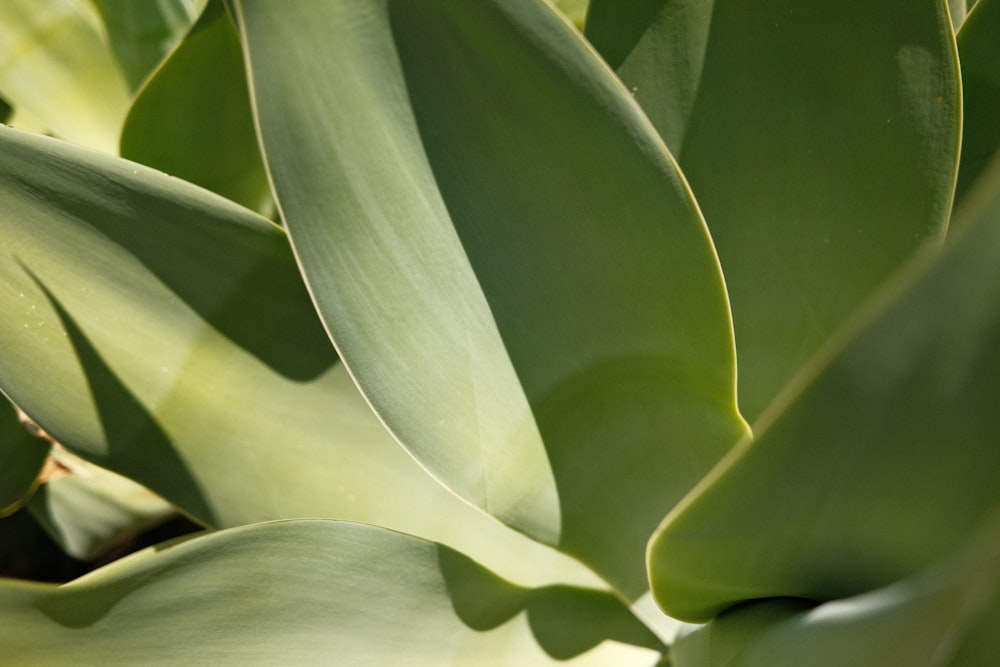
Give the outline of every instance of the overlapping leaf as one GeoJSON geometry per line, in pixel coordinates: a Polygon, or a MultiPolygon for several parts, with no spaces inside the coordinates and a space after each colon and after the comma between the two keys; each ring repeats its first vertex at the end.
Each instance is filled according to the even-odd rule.
{"type": "Polygon", "coordinates": [[[736,0],[594,0],[585,31],[635,95],[678,160],[701,205],[721,259],[731,298],[738,353],[740,410],[751,423],[847,316],[919,247],[942,237],[949,215],[960,137],[960,93],[954,39],[944,2],[900,0],[804,4],[795,0],[769,0],[749,3],[736,0]]]}
{"type": "Polygon", "coordinates": [[[4,516],[17,508],[23,500],[32,490],[49,452],[48,444],[31,436],[20,422],[16,410],[4,399],[0,396],[0,516],[4,516]]]}
{"type": "Polygon", "coordinates": [[[766,417],[755,441],[738,447],[664,523],[650,546],[650,566],[654,593],[667,613],[686,619],[705,619],[745,599],[789,596],[821,601],[859,594],[909,576],[950,553],[1000,502],[1000,448],[996,447],[997,381],[1000,371],[1000,165],[996,163],[964,211],[969,220],[938,257],[924,258],[867,309],[866,316],[826,351],[825,360],[766,417]]]}
{"type": "Polygon", "coordinates": [[[122,130],[121,155],[197,184],[262,213],[271,214],[273,204],[257,144],[239,43],[234,28],[220,1],[212,2],[184,40],[142,90],[133,104],[122,130]]]}
{"type": "Polygon", "coordinates": [[[437,484],[384,432],[339,365],[305,292],[282,231],[264,219],[213,194],[133,163],[7,128],[0,133],[0,187],[5,205],[0,214],[0,325],[0,387],[59,442],[96,463],[137,480],[207,525],[227,526],[274,518],[313,516],[344,518],[380,524],[435,539],[463,550],[509,576],[529,571],[528,581],[545,580],[565,569],[552,555],[467,506],[437,484]]]}
{"type": "Polygon", "coordinates": [[[572,29],[538,1],[301,3],[293,13],[272,2],[237,2],[265,155],[285,222],[322,317],[352,372],[388,427],[439,479],[503,521],[585,560],[630,597],[647,588],[641,555],[646,539],[660,517],[745,430],[734,406],[733,346],[724,289],[710,240],[682,177],[649,124],[620,84],[572,29]]]}
{"type": "Polygon", "coordinates": [[[648,665],[657,659],[659,644],[609,593],[566,587],[529,590],[516,587],[445,547],[375,527],[336,522],[298,521],[249,526],[141,552],[61,587],[0,581],[0,637],[5,659],[13,664],[147,664],[446,665],[487,664],[648,665]]]}
{"type": "Polygon", "coordinates": [[[960,204],[966,194],[1000,147],[1000,41],[996,38],[1000,30],[1000,3],[995,0],[979,0],[957,37],[961,61],[964,106],[962,152],[956,192],[956,205],[960,204]]]}

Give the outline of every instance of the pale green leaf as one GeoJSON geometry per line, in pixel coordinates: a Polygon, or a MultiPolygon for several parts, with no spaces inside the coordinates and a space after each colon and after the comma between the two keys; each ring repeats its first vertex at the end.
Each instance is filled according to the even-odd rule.
{"type": "Polygon", "coordinates": [[[944,2],[901,0],[803,3],[798,0],[763,0],[756,2],[685,0],[594,0],[588,17],[587,35],[631,89],[678,160],[702,208],[720,256],[731,298],[738,354],[740,411],[752,423],[846,317],[919,247],[942,238],[949,215],[960,137],[960,89],[954,39],[944,2]]]}
{"type": "Polygon", "coordinates": [[[130,101],[128,86],[108,43],[99,16],[87,0],[6,0],[0,3],[0,93],[14,108],[27,114],[33,122],[68,140],[92,146],[108,152],[116,152],[119,131],[130,101]]]}
{"type": "Polygon", "coordinates": [[[1000,451],[996,439],[998,380],[1000,373],[1000,164],[996,163],[964,210],[968,221],[939,254],[923,257],[889,287],[825,351],[813,371],[787,393],[761,421],[756,440],[738,446],[666,520],[649,547],[653,592],[666,612],[683,619],[703,620],[742,600],[781,596],[826,600],[863,593],[912,574],[951,552],[981,519],[1000,503],[1000,451]]]}
{"type": "Polygon", "coordinates": [[[121,155],[197,184],[253,209],[268,214],[274,210],[256,139],[241,52],[236,33],[221,1],[212,2],[184,40],[142,90],[133,104],[122,131],[121,155]]]}
{"type": "Polygon", "coordinates": [[[428,476],[385,432],[338,363],[307,296],[281,228],[213,194],[134,163],[15,130],[0,130],[0,190],[5,204],[0,214],[0,357],[0,387],[59,442],[97,464],[138,481],[200,521],[218,527],[270,519],[308,516],[342,518],[379,524],[443,542],[520,581],[595,580],[583,568],[506,529],[453,496],[428,476]]]}
{"type": "Polygon", "coordinates": [[[378,665],[651,665],[657,660],[659,643],[608,593],[569,587],[552,587],[532,590],[515,587],[445,547],[374,527],[340,522],[298,521],[249,526],[145,550],[60,587],[0,580],[0,643],[4,648],[4,660],[12,664],[141,665],[211,664],[378,665]]]}
{"type": "Polygon", "coordinates": [[[110,548],[160,523],[177,512],[174,507],[137,483],[90,463],[57,446],[51,454],[62,469],[62,473],[54,475],[33,494],[26,507],[50,536],[69,555],[80,560],[92,560],[110,548]]]}
{"type": "Polygon", "coordinates": [[[583,560],[632,599],[647,589],[642,548],[659,518],[745,430],[734,406],[734,354],[724,288],[710,239],[682,177],[648,122],[612,74],[573,30],[544,4],[532,0],[301,3],[293,13],[269,1],[237,3],[265,156],[283,217],[321,314],[348,366],[385,423],[428,469],[459,494],[506,522],[583,560]]]}

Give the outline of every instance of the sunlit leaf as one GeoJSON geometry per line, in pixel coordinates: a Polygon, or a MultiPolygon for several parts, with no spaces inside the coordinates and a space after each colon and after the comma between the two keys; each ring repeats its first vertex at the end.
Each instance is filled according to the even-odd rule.
{"type": "Polygon", "coordinates": [[[545,665],[651,665],[657,658],[658,643],[611,594],[565,586],[529,590],[515,587],[445,547],[379,528],[339,522],[299,521],[249,526],[143,551],[61,587],[0,580],[0,634],[5,660],[15,664],[150,664],[441,665],[496,664],[545,665]]]}
{"type": "Polygon", "coordinates": [[[14,107],[27,113],[35,123],[64,138],[116,153],[119,130],[130,101],[127,83],[109,46],[96,10],[86,0],[6,0],[0,3],[0,94],[14,107]]]}
{"type": "Polygon", "coordinates": [[[93,462],[138,481],[200,521],[213,526],[229,526],[274,518],[309,517],[343,518],[383,525],[443,542],[520,581],[595,580],[578,565],[510,531],[456,498],[428,476],[385,432],[338,363],[307,296],[281,229],[251,212],[206,191],[137,164],[7,128],[0,132],[0,188],[5,206],[0,211],[0,349],[0,387],[59,442],[93,462]]]}
{"type": "Polygon", "coordinates": [[[321,314],[351,371],[385,423],[430,471],[464,497],[509,524],[582,559],[632,599],[647,589],[642,547],[660,517],[745,430],[735,410],[733,348],[724,288],[710,240],[682,177],[649,124],[618,81],[572,29],[541,2],[410,2],[302,3],[294,13],[273,2],[237,2],[266,161],[286,225],[321,314]]]}

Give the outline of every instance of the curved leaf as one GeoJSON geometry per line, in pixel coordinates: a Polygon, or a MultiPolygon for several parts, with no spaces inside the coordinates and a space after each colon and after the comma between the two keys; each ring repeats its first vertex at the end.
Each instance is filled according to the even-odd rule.
{"type": "Polygon", "coordinates": [[[172,506],[139,484],[87,462],[59,447],[53,447],[52,457],[65,472],[55,475],[39,487],[27,504],[27,508],[52,539],[71,557],[84,561],[95,559],[109,549],[149,528],[161,523],[177,511],[172,506]]]}
{"type": "Polygon", "coordinates": [[[266,161],[289,233],[321,314],[352,372],[385,423],[428,469],[461,495],[509,524],[582,559],[632,598],[648,587],[640,552],[656,521],[745,430],[734,408],[733,351],[724,288],[709,238],[679,171],[636,106],[572,28],[540,2],[385,2],[308,3],[290,12],[271,2],[237,2],[266,161]]]}
{"type": "Polygon", "coordinates": [[[90,0],[101,15],[103,25],[107,32],[109,43],[115,54],[131,90],[137,90],[149,75],[177,43],[204,7],[206,0],[145,0],[139,3],[129,0],[90,0]]]}
{"type": "Polygon", "coordinates": [[[975,631],[996,631],[995,617],[1000,608],[1000,544],[997,521],[987,521],[974,542],[964,545],[957,555],[912,577],[865,594],[812,607],[801,600],[765,600],[740,606],[680,637],[670,650],[674,667],[838,667],[844,665],[877,665],[881,667],[940,667],[945,665],[974,667],[991,663],[997,653],[974,654],[975,631]]]}
{"type": "Polygon", "coordinates": [[[996,38],[1000,30],[1000,3],[995,0],[979,0],[958,34],[957,39],[961,62],[963,93],[963,136],[961,161],[956,190],[956,206],[963,201],[965,195],[1000,147],[1000,41],[996,38]]]}
{"type": "Polygon", "coordinates": [[[1000,166],[997,162],[966,211],[966,227],[936,256],[922,258],[827,349],[822,362],[763,419],[756,441],[743,443],[666,519],[650,545],[650,565],[654,596],[669,614],[687,620],[703,620],[742,600],[783,596],[825,600],[858,594],[906,577],[951,552],[980,520],[1000,503],[1000,449],[996,445],[997,403],[1000,363],[1000,166]]]}
{"type": "Polygon", "coordinates": [[[131,162],[7,128],[0,132],[0,189],[5,204],[0,214],[0,346],[0,386],[60,443],[100,465],[138,481],[205,524],[228,526],[275,518],[319,516],[376,523],[446,543],[520,581],[595,580],[577,565],[506,529],[454,497],[433,480],[387,435],[357,392],[335,356],[310,303],[281,229],[256,215],[206,191],[131,162]]]}
{"type": "Polygon", "coordinates": [[[11,0],[0,3],[0,93],[12,106],[63,138],[116,153],[119,129],[130,102],[130,96],[125,79],[103,35],[100,18],[90,4],[81,0],[11,0]]]}
{"type": "Polygon", "coordinates": [[[519,589],[438,545],[370,526],[337,522],[297,521],[248,526],[140,552],[60,587],[0,580],[0,633],[5,659],[18,664],[268,664],[459,665],[486,660],[497,664],[650,665],[659,645],[611,594],[581,589],[519,589]]]}
{"type": "Polygon", "coordinates": [[[50,449],[48,444],[30,435],[21,422],[17,410],[0,395],[0,516],[5,516],[18,508],[23,499],[30,494],[42,469],[50,449]]]}
{"type": "Polygon", "coordinates": [[[211,3],[188,35],[137,96],[123,127],[120,147],[121,155],[195,183],[260,212],[271,213],[273,205],[255,134],[241,52],[237,36],[220,0],[211,3]]]}
{"type": "Polygon", "coordinates": [[[701,205],[724,267],[732,305],[738,354],[740,409],[751,424],[848,315],[918,248],[943,236],[950,209],[960,137],[960,89],[954,38],[944,2],[900,0],[873,3],[865,0],[807,5],[795,0],[769,0],[751,3],[734,0],[594,0],[585,32],[631,89],[677,159],[701,205]]]}

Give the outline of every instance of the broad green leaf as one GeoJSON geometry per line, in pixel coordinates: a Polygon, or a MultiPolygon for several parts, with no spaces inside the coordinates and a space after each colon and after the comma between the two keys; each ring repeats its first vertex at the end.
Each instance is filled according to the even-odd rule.
{"type": "Polygon", "coordinates": [[[998,383],[1000,373],[1000,165],[998,161],[964,210],[968,220],[939,255],[925,256],[883,292],[825,352],[810,374],[784,396],[761,422],[756,441],[742,443],[665,521],[649,547],[653,593],[667,613],[686,620],[706,619],[741,600],[781,596],[826,600],[858,594],[908,576],[952,551],[984,515],[1000,504],[1000,452],[996,439],[998,383]]]}
{"type": "Polygon", "coordinates": [[[55,475],[39,487],[26,506],[55,542],[59,544],[68,555],[80,560],[92,560],[110,548],[162,522],[177,512],[172,506],[142,486],[128,479],[89,463],[58,446],[51,454],[65,473],[55,475]]]}
{"type": "Polygon", "coordinates": [[[972,653],[984,649],[975,633],[990,630],[996,647],[996,615],[1000,608],[1000,544],[997,521],[988,521],[973,543],[964,545],[957,555],[909,578],[858,596],[813,606],[804,601],[785,599],[749,602],[680,637],[670,650],[674,667],[839,667],[845,665],[876,665],[880,667],[976,667],[993,663],[997,653],[972,653]]]}
{"type": "Polygon", "coordinates": [[[447,543],[510,577],[542,582],[563,576],[588,579],[579,566],[506,529],[453,496],[428,476],[384,431],[339,364],[312,308],[281,229],[251,212],[206,191],[137,164],[7,128],[0,132],[0,190],[5,204],[0,214],[0,365],[0,387],[59,442],[89,460],[143,484],[203,523],[223,527],[274,518],[333,517],[379,524],[447,543]]]}
{"type": "Polygon", "coordinates": [[[384,422],[431,472],[465,498],[506,523],[583,560],[632,600],[647,589],[642,549],[659,518],[745,430],[735,409],[733,350],[725,292],[710,240],[681,175],[636,104],[574,30],[540,2],[384,2],[302,3],[291,13],[275,2],[236,2],[265,155],[285,224],[321,314],[346,363],[384,422]]]}
{"type": "Polygon", "coordinates": [[[138,95],[123,127],[120,151],[122,156],[143,163],[202,186],[255,210],[270,213],[274,208],[257,144],[238,39],[221,1],[211,2],[189,34],[138,95]]]}
{"type": "Polygon", "coordinates": [[[375,527],[340,522],[296,521],[249,526],[145,550],[60,587],[0,580],[0,643],[10,664],[132,664],[457,665],[652,665],[660,645],[611,594],[562,586],[532,590],[515,587],[445,547],[375,527]]]}
{"type": "Polygon", "coordinates": [[[130,101],[127,83],[108,45],[99,16],[87,0],[6,0],[0,3],[0,93],[14,108],[25,112],[37,123],[66,139],[116,153],[119,130],[130,101]]]}
{"type": "Polygon", "coordinates": [[[207,0],[145,0],[138,2],[131,0],[90,0],[100,14],[108,39],[131,89],[136,91],[149,75],[177,43],[205,6],[207,0]]]}
{"type": "Polygon", "coordinates": [[[980,0],[957,36],[961,65],[963,92],[963,129],[962,152],[956,192],[956,205],[960,204],[969,190],[993,156],[998,154],[1000,147],[1000,33],[1000,3],[996,0],[980,0]]]}
{"type": "Polygon", "coordinates": [[[941,238],[949,215],[960,139],[960,89],[954,41],[945,3],[928,0],[851,1],[804,4],[797,0],[763,0],[758,2],[681,0],[594,0],[587,22],[587,34],[635,95],[678,160],[700,204],[719,253],[731,299],[738,355],[740,409],[751,424],[831,334],[891,273],[923,245],[941,238]]]}
{"type": "Polygon", "coordinates": [[[22,423],[15,408],[0,395],[0,516],[5,516],[18,508],[23,500],[31,493],[51,447],[47,443],[31,435],[22,423]]]}

